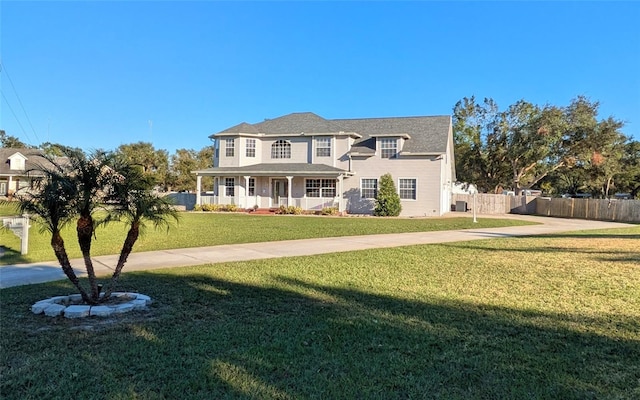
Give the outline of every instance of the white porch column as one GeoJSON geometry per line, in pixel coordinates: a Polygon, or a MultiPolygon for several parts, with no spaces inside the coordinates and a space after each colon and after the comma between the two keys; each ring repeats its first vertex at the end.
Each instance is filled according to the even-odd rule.
{"type": "Polygon", "coordinates": [[[201,205],[201,178],[203,178],[199,175],[197,175],[196,180],[196,205],[199,206],[201,205]]]}
{"type": "Polygon", "coordinates": [[[292,206],[292,182],[293,176],[286,176],[288,183],[288,192],[287,190],[288,196],[288,206],[292,206]]]}
{"type": "Polygon", "coordinates": [[[251,176],[244,176],[245,183],[244,187],[245,187],[244,206],[245,209],[249,208],[248,198],[249,198],[248,192],[249,184],[249,178],[250,180],[251,176]]]}
{"type": "Polygon", "coordinates": [[[12,188],[12,177],[10,174],[8,177],[7,190],[7,194],[12,191],[15,193],[15,192],[12,188]]]}
{"type": "Polygon", "coordinates": [[[338,206],[338,211],[340,212],[344,211],[344,206],[343,202],[344,200],[343,196],[344,192],[343,187],[343,180],[344,176],[340,175],[338,178],[338,193],[337,193],[339,197],[338,206]]]}

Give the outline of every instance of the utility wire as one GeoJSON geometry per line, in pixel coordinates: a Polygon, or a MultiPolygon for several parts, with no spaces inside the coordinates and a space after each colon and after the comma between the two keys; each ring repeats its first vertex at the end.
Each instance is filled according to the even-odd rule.
{"type": "MultiPolygon", "coordinates": [[[[4,72],[10,83],[14,93],[31,128],[36,139],[39,143],[40,140],[33,126],[19,95],[9,75],[3,62],[0,61],[0,72],[4,72]]],[[[6,100],[8,105],[8,102],[5,96],[5,102],[6,100]]],[[[27,135],[25,130],[25,135],[27,135]]],[[[4,98],[4,93],[3,96],[4,98]]],[[[15,112],[14,115],[15,117],[15,112]]]]}
{"type": "Polygon", "coordinates": [[[18,124],[27,138],[29,142],[30,140],[29,136],[26,132],[24,128],[10,104],[7,99],[3,91],[1,89],[0,92],[2,94],[2,98],[4,99],[10,110],[14,116],[18,124]]]}

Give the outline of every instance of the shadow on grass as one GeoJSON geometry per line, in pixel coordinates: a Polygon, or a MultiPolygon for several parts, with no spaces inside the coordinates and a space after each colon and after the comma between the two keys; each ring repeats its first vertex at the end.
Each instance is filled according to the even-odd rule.
{"type": "Polygon", "coordinates": [[[127,273],[122,282],[124,289],[149,294],[157,301],[150,311],[109,322],[56,319],[50,324],[41,316],[29,315],[25,305],[46,295],[58,294],[70,285],[59,283],[3,290],[2,325],[1,391],[4,399],[48,397],[76,398],[212,398],[311,399],[506,398],[551,398],[574,399],[597,398],[637,398],[640,394],[640,323],[630,316],[608,315],[591,319],[487,306],[458,300],[431,299],[411,300],[376,294],[349,287],[332,287],[276,275],[268,285],[238,283],[196,274],[179,276],[157,272],[127,273]],[[594,333],[593,327],[603,327],[611,336],[594,333]]]}

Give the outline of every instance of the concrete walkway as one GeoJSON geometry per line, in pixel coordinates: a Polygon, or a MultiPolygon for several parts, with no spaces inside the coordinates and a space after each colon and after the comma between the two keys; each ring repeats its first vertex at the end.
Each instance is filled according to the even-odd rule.
{"type": "MultiPolygon", "coordinates": [[[[498,218],[514,218],[541,223],[539,225],[478,229],[357,236],[310,239],[226,245],[196,248],[190,248],[134,253],[131,254],[125,267],[124,272],[206,264],[283,257],[310,255],[410,245],[442,243],[508,237],[549,234],[582,230],[629,227],[638,226],[622,223],[529,216],[505,215],[498,218]]],[[[38,263],[0,266],[0,288],[39,283],[66,279],[58,263],[54,261],[38,263]]],[[[97,275],[111,274],[118,260],[117,255],[92,257],[97,275]]],[[[84,266],[82,259],[72,259],[71,264],[75,266],[84,266]]],[[[76,269],[78,276],[87,275],[82,269],[76,269]]]]}

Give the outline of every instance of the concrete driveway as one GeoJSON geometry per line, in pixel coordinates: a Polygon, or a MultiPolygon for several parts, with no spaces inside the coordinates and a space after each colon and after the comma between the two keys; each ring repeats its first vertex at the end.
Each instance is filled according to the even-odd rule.
{"type": "MultiPolygon", "coordinates": [[[[131,254],[125,267],[124,272],[237,261],[321,254],[421,244],[443,243],[519,236],[538,235],[583,230],[630,227],[638,225],[611,222],[529,216],[501,215],[496,218],[514,218],[540,223],[535,225],[480,229],[354,236],[226,245],[145,252],[131,254]]],[[[37,263],[0,266],[0,288],[39,283],[66,279],[58,263],[53,261],[37,263]]],[[[118,255],[92,257],[97,275],[110,274],[117,263],[118,255]]],[[[78,266],[84,265],[82,259],[73,259],[70,264],[78,266]]],[[[83,269],[76,269],[78,276],[87,275],[83,269]]]]}

